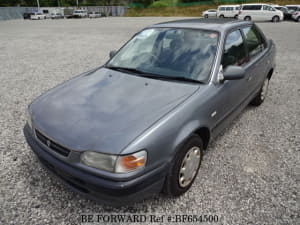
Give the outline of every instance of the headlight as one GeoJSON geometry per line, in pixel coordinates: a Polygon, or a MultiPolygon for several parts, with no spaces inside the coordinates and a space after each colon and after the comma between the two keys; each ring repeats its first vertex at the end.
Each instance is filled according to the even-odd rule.
{"type": "Polygon", "coordinates": [[[125,173],[131,171],[136,170],[145,166],[147,158],[147,152],[143,150],[143,151],[136,152],[136,153],[124,156],[120,156],[98,153],[99,152],[87,151],[83,153],[82,153],[80,158],[82,163],[88,166],[107,171],[111,172],[120,173],[125,173]]]}
{"type": "Polygon", "coordinates": [[[103,154],[95,152],[89,151],[87,151],[83,153],[80,158],[82,163],[88,166],[111,172],[114,172],[114,167],[116,160],[117,156],[110,155],[106,154],[103,154]]]}
{"type": "Polygon", "coordinates": [[[27,109],[26,112],[26,116],[27,118],[26,119],[28,124],[31,130],[32,128],[32,122],[31,115],[29,111],[29,109],[27,109]]]}

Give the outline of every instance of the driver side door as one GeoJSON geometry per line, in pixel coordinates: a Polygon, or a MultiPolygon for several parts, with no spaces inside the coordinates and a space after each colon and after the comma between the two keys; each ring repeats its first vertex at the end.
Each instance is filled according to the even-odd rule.
{"type": "MultiPolygon", "coordinates": [[[[245,77],[239,80],[230,80],[220,81],[220,83],[215,85],[215,94],[213,98],[214,103],[216,107],[216,111],[212,113],[212,124],[214,124],[213,132],[215,136],[226,127],[230,122],[239,112],[244,106],[245,100],[247,98],[249,85],[249,81],[248,79],[249,75],[246,70],[245,77]]],[[[225,39],[222,59],[222,63],[223,71],[226,71],[226,68],[231,65],[244,67],[248,61],[248,56],[243,36],[241,30],[237,29],[232,31],[228,33],[225,39]]]]}

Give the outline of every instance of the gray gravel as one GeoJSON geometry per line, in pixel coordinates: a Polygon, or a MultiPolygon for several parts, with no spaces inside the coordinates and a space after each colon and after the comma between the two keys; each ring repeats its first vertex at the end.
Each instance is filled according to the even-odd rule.
{"type": "Polygon", "coordinates": [[[269,96],[260,108],[248,107],[222,135],[210,145],[209,150],[205,156],[200,172],[191,190],[183,196],[175,199],[158,196],[135,205],[116,209],[87,200],[66,188],[40,166],[24,139],[22,129],[25,122],[25,109],[32,100],[48,89],[80,73],[93,68],[105,62],[110,50],[119,48],[127,39],[144,26],[162,21],[172,20],[175,18],[105,18],[101,19],[28,21],[19,20],[0,22],[0,107],[0,224],[79,224],[80,213],[127,212],[143,213],[148,212],[164,214],[216,214],[222,217],[222,224],[300,224],[299,189],[300,171],[299,164],[300,128],[299,124],[300,116],[300,80],[299,76],[300,54],[300,24],[292,22],[272,23],[258,23],[267,36],[277,43],[277,68],[270,85],[269,96]]]}

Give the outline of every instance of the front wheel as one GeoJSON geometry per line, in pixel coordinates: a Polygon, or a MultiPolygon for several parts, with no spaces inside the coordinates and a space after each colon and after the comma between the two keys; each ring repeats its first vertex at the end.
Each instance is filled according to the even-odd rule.
{"type": "Polygon", "coordinates": [[[300,22],[300,16],[299,16],[296,21],[299,22],[300,22]]]}
{"type": "Polygon", "coordinates": [[[207,13],[205,16],[204,14],[204,18],[208,18],[208,17],[207,13]]]}
{"type": "Polygon", "coordinates": [[[243,19],[246,21],[251,21],[251,17],[249,16],[247,16],[243,19]]]}
{"type": "Polygon", "coordinates": [[[280,18],[278,16],[274,16],[272,19],[272,22],[279,22],[280,18]]]}
{"type": "Polygon", "coordinates": [[[168,175],[167,175],[164,187],[164,192],[169,195],[173,196],[177,196],[181,195],[186,192],[190,188],[194,181],[198,173],[202,158],[203,147],[203,143],[201,138],[197,135],[192,135],[179,150],[176,154],[172,162],[168,175]]]}
{"type": "Polygon", "coordinates": [[[224,15],[220,15],[219,18],[224,18],[224,15]]]}
{"type": "Polygon", "coordinates": [[[261,105],[264,101],[267,95],[269,83],[269,78],[266,78],[259,92],[256,97],[252,100],[250,104],[256,106],[257,106],[261,105]]]}

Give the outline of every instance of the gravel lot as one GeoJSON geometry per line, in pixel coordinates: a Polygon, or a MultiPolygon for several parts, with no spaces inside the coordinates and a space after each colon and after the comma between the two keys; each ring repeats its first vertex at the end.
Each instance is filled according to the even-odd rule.
{"type": "Polygon", "coordinates": [[[269,23],[258,23],[266,35],[277,43],[277,68],[270,85],[269,96],[260,108],[248,107],[226,132],[211,144],[204,158],[200,172],[191,190],[183,196],[176,199],[159,196],[131,206],[119,208],[112,208],[85,199],[66,188],[42,168],[26,143],[22,131],[25,120],[25,109],[32,100],[48,89],[80,73],[96,67],[106,61],[110,50],[119,48],[127,39],[144,26],[175,18],[100,18],[102,19],[27,21],[18,20],[0,22],[0,107],[0,224],[79,224],[80,213],[130,213],[185,214],[218,214],[221,218],[221,224],[254,224],[252,225],[300,224],[300,205],[299,193],[300,169],[299,165],[300,159],[299,149],[300,143],[300,80],[299,76],[300,54],[300,24],[295,22],[269,23]]]}

